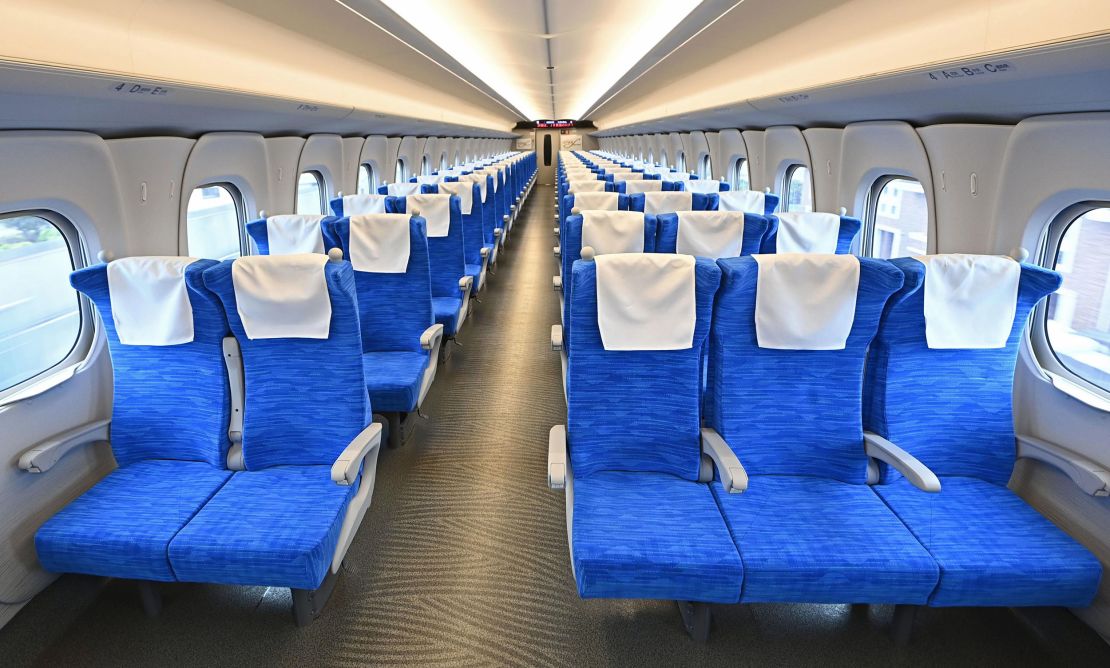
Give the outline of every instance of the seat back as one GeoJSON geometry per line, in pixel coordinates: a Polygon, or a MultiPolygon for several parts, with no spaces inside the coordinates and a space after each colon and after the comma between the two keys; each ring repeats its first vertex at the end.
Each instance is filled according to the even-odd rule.
{"type": "Polygon", "coordinates": [[[351,262],[355,279],[363,352],[390,351],[421,351],[420,338],[424,331],[434,324],[428,244],[425,220],[421,217],[398,214],[374,214],[340,219],[330,226],[346,258],[351,262]],[[397,272],[400,266],[393,267],[387,272],[360,263],[358,252],[352,253],[352,228],[366,227],[366,233],[372,233],[375,228],[371,217],[398,217],[396,223],[408,227],[408,247],[388,249],[393,256],[403,253],[408,257],[403,272],[397,272]]]}
{"type": "Polygon", "coordinates": [[[749,190],[738,190],[734,191],[723,191],[718,194],[717,209],[723,211],[738,211],[760,215],[771,216],[777,209],[780,199],[775,194],[749,190]]]}
{"type": "Polygon", "coordinates": [[[603,342],[598,316],[597,262],[576,261],[570,279],[574,296],[568,324],[574,331],[575,349],[568,359],[567,382],[568,414],[568,442],[575,477],[583,477],[602,470],[645,471],[668,473],[689,480],[698,480],[700,465],[700,355],[709,330],[713,299],[720,281],[720,271],[711,260],[649,253],[645,258],[684,258],[694,264],[696,318],[691,348],[666,350],[607,350],[603,342]]]}
{"type": "Polygon", "coordinates": [[[712,194],[685,192],[687,191],[661,191],[657,192],[636,193],[629,196],[629,209],[635,211],[642,211],[649,214],[656,215],[681,211],[702,211],[716,209],[716,195],[712,194]]]}
{"type": "MultiPolygon", "coordinates": [[[[1061,276],[1052,270],[1021,264],[1013,321],[1003,348],[929,348],[925,315],[925,265],[909,257],[890,261],[906,275],[906,286],[886,312],[868,357],[865,391],[865,426],[905,449],[939,475],[974,477],[1005,486],[1013,470],[1015,447],[1012,405],[1013,379],[1020,340],[1034,305],[1061,285],[1061,276]]],[[[893,471],[884,472],[884,479],[893,479],[900,475],[893,471]]]]}
{"type": "Polygon", "coordinates": [[[387,208],[390,213],[407,213],[410,206],[419,210],[421,217],[425,218],[427,231],[432,295],[436,297],[456,297],[460,295],[459,280],[466,275],[465,268],[466,257],[464,232],[459,197],[446,194],[424,194],[405,197],[390,197],[387,201],[387,208]],[[441,236],[442,226],[432,219],[432,207],[442,210],[442,202],[446,202],[449,219],[446,235],[441,236]]]}
{"type": "Polygon", "coordinates": [[[335,245],[330,243],[327,237],[328,226],[336,219],[331,216],[294,214],[296,215],[276,215],[248,223],[245,228],[262,255],[275,255],[305,253],[325,253],[335,245]]]}
{"type": "Polygon", "coordinates": [[[204,284],[219,297],[241,351],[245,386],[243,452],[246,469],[255,470],[284,465],[329,465],[372,420],[363,374],[361,337],[354,274],[350,262],[333,262],[320,255],[249,256],[223,262],[204,271],[204,284]],[[248,314],[249,325],[244,325],[244,313],[248,314]]]}
{"type": "MultiPolygon", "coordinates": [[[[102,264],[75,271],[70,276],[71,285],[90,299],[97,309],[108,343],[114,375],[111,433],[112,450],[120,466],[147,459],[202,461],[224,469],[229,446],[230,394],[228,376],[223,359],[222,341],[230,333],[223,310],[217,299],[202,283],[202,272],[218,263],[212,260],[196,260],[185,265],[181,275],[187,292],[192,332],[192,341],[166,345],[122,343],[113,312],[112,289],[109,282],[108,265],[102,264]]],[[[162,274],[179,269],[190,258],[125,258],[124,263],[149,262],[152,271],[162,274]]]]}
{"type": "Polygon", "coordinates": [[[798,253],[796,252],[846,254],[851,252],[851,246],[861,227],[861,221],[855,218],[825,213],[816,212],[812,213],[781,213],[773,216],[773,225],[764,239],[762,253],[798,253]]]}
{"type": "Polygon", "coordinates": [[[715,259],[751,255],[759,252],[762,241],[769,228],[769,221],[765,216],[735,212],[705,211],[687,211],[679,213],[667,213],[657,216],[657,239],[655,250],[661,253],[687,253],[715,259]],[[733,242],[737,244],[739,252],[722,253],[729,236],[735,237],[733,242]],[[681,248],[679,242],[680,227],[683,233],[681,248]],[[731,235],[727,233],[726,227],[736,230],[731,235]],[[689,252],[696,247],[702,252],[689,252]],[[715,252],[709,252],[711,246],[715,248],[715,252]]]}
{"type": "MultiPolygon", "coordinates": [[[[861,425],[863,369],[867,348],[878,327],[883,307],[904,281],[900,271],[885,261],[858,258],[858,286],[853,294],[832,288],[799,292],[799,299],[811,299],[814,306],[844,297],[847,319],[834,321],[840,326],[842,349],[790,349],[762,347],[756,320],[777,307],[789,318],[800,310],[787,293],[780,300],[769,281],[761,304],[765,309],[757,313],[760,267],[755,256],[718,260],[723,273],[710,340],[706,405],[708,422],[729,442],[750,475],[790,475],[829,478],[851,483],[865,483],[867,469],[861,425]]],[[[838,286],[850,291],[851,281],[841,280],[857,259],[852,256],[756,256],[772,260],[799,258],[815,263],[808,285],[838,286]]],[[[824,335],[834,327],[816,322],[818,335],[824,335]]],[[[766,346],[781,344],[766,337],[761,342],[766,346]]]]}
{"type": "Polygon", "coordinates": [[[333,198],[329,203],[335,217],[339,218],[365,214],[386,212],[385,203],[387,195],[381,194],[357,194],[333,198]]]}

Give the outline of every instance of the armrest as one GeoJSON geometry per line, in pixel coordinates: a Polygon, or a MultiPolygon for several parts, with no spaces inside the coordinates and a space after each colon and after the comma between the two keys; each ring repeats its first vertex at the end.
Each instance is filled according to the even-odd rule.
{"type": "Polygon", "coordinates": [[[926,466],[907,452],[890,441],[872,432],[864,432],[865,452],[869,457],[886,463],[898,471],[917,487],[927,492],[938,492],[942,489],[940,482],[936,475],[926,466]]]}
{"type": "Polygon", "coordinates": [[[480,250],[480,255],[483,260],[487,259],[489,255],[490,251],[490,248],[483,246],[480,250]]]}
{"type": "Polygon", "coordinates": [[[562,287],[562,276],[553,276],[552,283],[553,287],[553,291],[561,291],[562,287]]]}
{"type": "Polygon", "coordinates": [[[444,326],[438,323],[431,326],[424,331],[421,336],[420,341],[421,349],[429,351],[434,350],[439,343],[443,335],[444,326]]]}
{"type": "Polygon", "coordinates": [[[729,493],[741,493],[747,489],[749,481],[746,471],[739,461],[735,454],[720,434],[711,428],[701,428],[701,442],[702,450],[713,462],[720,476],[722,484],[729,493]]]}
{"type": "Polygon", "coordinates": [[[557,238],[560,234],[560,227],[556,225],[553,229],[553,233],[557,238]]]}
{"type": "Polygon", "coordinates": [[[78,447],[108,440],[110,419],[104,419],[87,423],[78,427],[65,432],[39,444],[24,452],[20,458],[18,464],[19,468],[30,473],[43,473],[49,470],[64,456],[72,450],[78,447]]]}
{"type": "Polygon", "coordinates": [[[553,249],[553,254],[555,258],[560,258],[561,256],[561,247],[559,246],[554,246],[553,249]]]}
{"type": "Polygon", "coordinates": [[[563,348],[563,329],[561,325],[552,325],[550,336],[551,346],[553,351],[561,351],[563,348]]]}
{"type": "Polygon", "coordinates": [[[353,484],[357,477],[363,461],[368,454],[380,447],[382,432],[382,427],[381,423],[374,422],[357,435],[338,457],[331,468],[331,478],[337,484],[343,486],[349,486],[353,484]]]}
{"type": "Polygon", "coordinates": [[[500,237],[502,233],[502,228],[495,228],[493,232],[495,237],[500,237]]]}
{"type": "Polygon", "coordinates": [[[1017,457],[1032,459],[1052,465],[1067,474],[1079,488],[1089,495],[1100,497],[1110,496],[1110,472],[1107,468],[1080,454],[1063,447],[1030,436],[1017,435],[1017,457]]]}
{"type": "Polygon", "coordinates": [[[502,218],[504,223],[508,223],[510,219],[510,217],[508,214],[504,214],[502,218]]]}
{"type": "Polygon", "coordinates": [[[463,292],[464,296],[469,294],[472,287],[473,277],[469,276],[465,276],[460,278],[458,283],[460,291],[463,292]]]}
{"type": "Polygon", "coordinates": [[[566,482],[567,460],[566,425],[557,425],[552,427],[549,434],[548,471],[548,486],[552,489],[565,489],[566,482]]]}

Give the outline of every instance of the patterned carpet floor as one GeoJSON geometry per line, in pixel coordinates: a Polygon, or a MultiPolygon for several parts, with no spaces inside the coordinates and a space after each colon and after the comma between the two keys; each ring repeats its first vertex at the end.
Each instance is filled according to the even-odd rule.
{"type": "Polygon", "coordinates": [[[448,666],[769,665],[1110,665],[1110,648],[1066,611],[987,609],[922,610],[911,645],[899,649],[889,638],[891,606],[768,605],[716,606],[710,642],[700,646],[687,638],[673,602],[580,600],[569,567],[563,494],[546,489],[547,430],[566,419],[557,356],[548,346],[550,325],[559,321],[557,296],[550,288],[556,264],[552,255],[553,189],[539,185],[526,204],[501,261],[426,402],[429,420],[421,422],[407,447],[383,451],[372,506],[349,553],[333,597],[321,617],[306,629],[293,626],[288,590],[179,584],[165,587],[163,612],[156,620],[144,617],[133,583],[65,575],[35,599],[0,632],[0,666],[339,666],[394,665],[448,666]]]}

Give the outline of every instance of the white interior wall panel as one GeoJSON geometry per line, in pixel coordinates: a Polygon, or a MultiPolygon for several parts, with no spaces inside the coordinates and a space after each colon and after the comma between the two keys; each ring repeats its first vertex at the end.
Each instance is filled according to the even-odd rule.
{"type": "Polygon", "coordinates": [[[303,147],[297,174],[309,171],[316,171],[323,176],[325,192],[325,197],[329,200],[335,196],[336,192],[342,190],[341,178],[343,170],[343,140],[339,135],[331,134],[316,134],[308,137],[303,147]]]}
{"type": "Polygon", "coordinates": [[[379,184],[393,181],[394,173],[394,164],[390,154],[389,140],[386,136],[374,135],[366,138],[360,160],[360,164],[366,164],[370,166],[379,184]]]}
{"type": "Polygon", "coordinates": [[[838,191],[841,168],[841,154],[843,130],[834,128],[810,128],[802,132],[809,150],[811,160],[815,210],[836,213],[845,205],[840,200],[838,191]]]}
{"type": "Polygon", "coordinates": [[[337,194],[354,194],[357,190],[357,182],[363,148],[366,141],[364,137],[347,137],[342,140],[342,159],[343,169],[337,194]]]}
{"type": "Polygon", "coordinates": [[[765,150],[765,159],[762,166],[762,171],[764,183],[772,188],[772,192],[778,192],[781,188],[785,172],[791,164],[800,164],[810,168],[812,174],[812,166],[808,148],[800,129],[793,126],[775,126],[767,129],[764,134],[765,150]]]}
{"type": "MultiPolygon", "coordinates": [[[[725,129],[718,133],[718,146],[715,158],[715,166],[718,171],[717,177],[724,177],[726,181],[730,177],[733,163],[739,159],[748,160],[748,154],[743,134],[738,129],[725,129]]],[[[749,163],[749,173],[753,167],[749,163]]],[[[756,188],[754,182],[751,187],[756,188]]]]}
{"type": "Polygon", "coordinates": [[[267,215],[294,214],[299,164],[306,140],[300,137],[274,137],[265,139],[269,179],[269,200],[264,210],[267,215]]]}
{"type": "Polygon", "coordinates": [[[210,133],[199,138],[189,157],[184,176],[179,220],[179,254],[188,255],[187,232],[185,221],[189,194],[197,187],[210,184],[231,184],[241,195],[246,221],[258,219],[260,210],[269,210],[269,172],[266,143],[261,135],[250,133],[210,133]]]}
{"type": "MultiPolygon", "coordinates": [[[[126,255],[176,255],[178,251],[177,223],[183,194],[182,187],[186,163],[195,143],[193,139],[173,137],[144,137],[106,141],[117,176],[121,204],[126,220],[125,229],[131,232],[129,247],[116,251],[126,255]]],[[[102,227],[113,227],[106,221],[100,221],[102,227]]],[[[189,192],[184,193],[186,200],[189,192]]]]}

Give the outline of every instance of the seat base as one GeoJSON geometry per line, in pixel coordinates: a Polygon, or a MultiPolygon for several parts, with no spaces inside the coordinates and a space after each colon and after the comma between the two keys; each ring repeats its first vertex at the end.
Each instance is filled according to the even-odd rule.
{"type": "Polygon", "coordinates": [[[334,572],[330,570],[319,587],[315,590],[297,589],[291,589],[292,601],[292,610],[295,623],[298,627],[303,628],[319,617],[330,598],[333,592],[344,565],[341,565],[339,570],[334,572]]]}
{"type": "Polygon", "coordinates": [[[708,639],[711,623],[711,612],[709,604],[684,601],[676,601],[685,629],[692,639],[700,643],[705,643],[708,639]]]}

